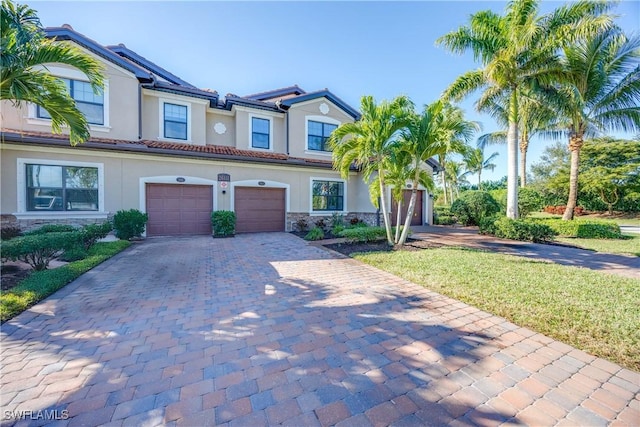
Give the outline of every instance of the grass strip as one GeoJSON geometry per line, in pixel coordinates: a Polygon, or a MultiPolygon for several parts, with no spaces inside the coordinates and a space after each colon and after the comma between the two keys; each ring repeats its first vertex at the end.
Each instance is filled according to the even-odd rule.
{"type": "Polygon", "coordinates": [[[81,275],[130,246],[130,242],[119,239],[119,241],[97,243],[90,249],[87,257],[54,269],[33,272],[16,286],[0,295],[0,322],[5,322],[52,294],[77,278],[81,275]]]}
{"type": "Polygon", "coordinates": [[[514,256],[456,248],[440,248],[413,252],[405,251],[356,254],[357,259],[437,292],[507,319],[515,324],[526,327],[583,350],[596,356],[605,358],[633,370],[640,371],[640,281],[585,269],[546,263],[514,256]]]}
{"type": "Polygon", "coordinates": [[[600,252],[608,253],[640,256],[640,235],[623,235],[623,239],[593,239],[571,238],[566,238],[560,237],[556,238],[557,241],[600,252]]]}

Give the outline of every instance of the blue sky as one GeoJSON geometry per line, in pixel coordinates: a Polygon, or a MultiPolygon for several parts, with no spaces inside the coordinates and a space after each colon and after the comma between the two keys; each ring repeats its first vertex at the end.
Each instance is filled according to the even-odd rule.
{"type": "MultiPolygon", "coordinates": [[[[456,76],[477,67],[470,55],[456,56],[434,44],[437,38],[467,23],[470,15],[480,10],[490,9],[502,13],[506,1],[459,1],[363,2],[359,1],[285,2],[232,2],[210,1],[176,2],[154,1],[131,2],[57,1],[26,1],[37,12],[44,26],[59,26],[68,23],[77,31],[104,45],[123,43],[131,49],[198,87],[217,90],[221,95],[229,93],[244,95],[296,84],[308,91],[326,88],[357,109],[362,95],[373,95],[377,100],[390,99],[401,94],[408,95],[418,107],[435,101],[456,76]]],[[[613,11],[620,16],[618,23],[628,32],[640,33],[640,0],[619,2],[613,11]]],[[[473,97],[461,103],[469,119],[481,121],[486,132],[498,129],[490,117],[473,111],[473,97]]],[[[483,179],[498,179],[506,175],[506,149],[497,146],[488,150],[500,152],[495,172],[483,172],[483,179]]],[[[534,140],[529,152],[529,165],[537,160],[545,146],[554,141],[534,140]]],[[[547,12],[563,3],[543,0],[542,11],[547,12]]]]}

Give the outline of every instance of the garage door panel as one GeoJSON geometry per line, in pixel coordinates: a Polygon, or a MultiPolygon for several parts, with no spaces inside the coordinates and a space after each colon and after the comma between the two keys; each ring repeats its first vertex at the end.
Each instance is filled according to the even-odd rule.
{"type": "Polygon", "coordinates": [[[285,190],[274,188],[236,187],[234,194],[234,208],[237,217],[236,230],[238,233],[247,232],[257,232],[284,231],[285,227],[285,190]]]}
{"type": "Polygon", "coordinates": [[[211,186],[193,185],[159,184],[147,184],[146,191],[146,205],[149,216],[147,227],[147,234],[151,236],[156,235],[178,235],[207,234],[211,233],[210,217],[213,203],[213,192],[211,186]]]}

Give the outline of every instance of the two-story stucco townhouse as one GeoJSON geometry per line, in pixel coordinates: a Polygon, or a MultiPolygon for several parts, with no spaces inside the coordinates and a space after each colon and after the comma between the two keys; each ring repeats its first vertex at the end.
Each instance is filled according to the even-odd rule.
{"type": "MultiPolygon", "coordinates": [[[[3,221],[16,223],[24,230],[45,223],[83,223],[104,221],[119,210],[135,208],[149,214],[147,236],[211,233],[210,216],[213,210],[231,210],[237,213],[237,232],[291,230],[298,219],[304,218],[311,226],[317,219],[337,213],[375,223],[378,213],[370,201],[367,187],[355,169],[347,181],[332,169],[331,154],[326,146],[327,136],[341,123],[358,120],[360,114],[327,89],[308,93],[296,86],[243,97],[230,94],[222,98],[214,91],[199,89],[121,45],[103,46],[66,26],[46,29],[47,35],[65,43],[72,43],[104,64],[106,78],[103,93],[94,94],[84,75],[77,70],[56,63],[46,66],[50,72],[66,81],[71,94],[91,124],[91,140],[72,148],[66,135],[53,135],[46,110],[32,104],[15,108],[9,101],[2,102],[1,210],[3,221]]],[[[413,224],[431,223],[431,198],[422,190],[413,224]]]]}

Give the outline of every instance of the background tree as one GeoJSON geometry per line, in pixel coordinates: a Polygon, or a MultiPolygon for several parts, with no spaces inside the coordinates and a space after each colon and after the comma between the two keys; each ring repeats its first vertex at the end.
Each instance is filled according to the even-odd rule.
{"type": "Polygon", "coordinates": [[[492,161],[499,156],[498,152],[492,153],[489,157],[485,158],[484,151],[482,148],[476,148],[469,151],[463,160],[465,166],[469,174],[478,174],[478,189],[482,191],[482,184],[481,177],[483,169],[493,171],[496,166],[492,161]]]}
{"type": "Polygon", "coordinates": [[[569,138],[569,149],[571,153],[570,168],[569,194],[563,219],[568,220],[573,219],[578,197],[578,185],[580,154],[586,136],[597,135],[607,131],[640,131],[640,38],[636,37],[628,38],[619,28],[612,28],[591,38],[586,38],[565,46],[563,60],[564,72],[562,82],[547,93],[549,102],[557,108],[562,116],[569,138]]]}
{"type": "Polygon", "coordinates": [[[640,140],[616,140],[612,138],[602,138],[585,142],[582,152],[583,158],[580,169],[580,185],[584,192],[597,196],[607,207],[609,214],[613,214],[614,206],[620,201],[625,199],[635,201],[637,210],[640,210],[640,140]]]}
{"type": "Polygon", "coordinates": [[[407,120],[413,109],[413,105],[407,96],[399,96],[390,102],[384,101],[377,105],[372,96],[364,96],[361,100],[360,110],[361,118],[355,123],[344,123],[333,131],[329,139],[329,143],[333,151],[333,158],[334,168],[340,172],[343,178],[347,178],[352,167],[359,168],[362,172],[364,180],[371,186],[378,186],[377,190],[370,191],[373,205],[381,207],[388,242],[391,246],[394,242],[392,234],[386,197],[387,184],[386,180],[385,159],[390,156],[400,136],[400,131],[407,125],[407,120]],[[380,201],[373,195],[379,194],[380,201]]]}
{"type": "Polygon", "coordinates": [[[569,171],[569,165],[570,153],[565,143],[557,142],[554,144],[546,147],[541,156],[539,162],[533,164],[531,169],[533,179],[530,185],[541,193],[546,205],[559,205],[565,202],[568,195],[569,171]]]}
{"type": "Polygon", "coordinates": [[[73,145],[86,141],[90,136],[88,123],[84,115],[78,110],[63,81],[51,75],[43,66],[52,63],[62,63],[76,68],[85,74],[96,92],[102,90],[103,83],[102,66],[98,61],[71,45],[57,42],[47,38],[35,11],[26,5],[17,5],[8,0],[2,0],[0,11],[0,100],[10,100],[16,106],[20,106],[22,102],[29,102],[45,108],[51,117],[51,124],[53,133],[61,133],[63,126],[68,126],[70,131],[70,141],[73,145]]]}
{"type": "Polygon", "coordinates": [[[483,92],[477,103],[479,109],[500,99],[508,100],[505,108],[508,119],[507,142],[507,217],[517,219],[517,186],[518,168],[517,153],[519,114],[518,93],[524,88],[532,86],[537,82],[548,81],[557,73],[557,50],[571,38],[592,33],[597,28],[608,25],[611,19],[600,15],[610,7],[605,1],[580,1],[566,5],[547,15],[539,16],[539,0],[512,0],[508,3],[503,17],[491,11],[481,11],[471,16],[469,25],[444,35],[436,42],[456,53],[472,52],[475,59],[481,63],[483,68],[465,73],[454,81],[445,92],[445,97],[458,100],[482,88],[483,92]]]}

